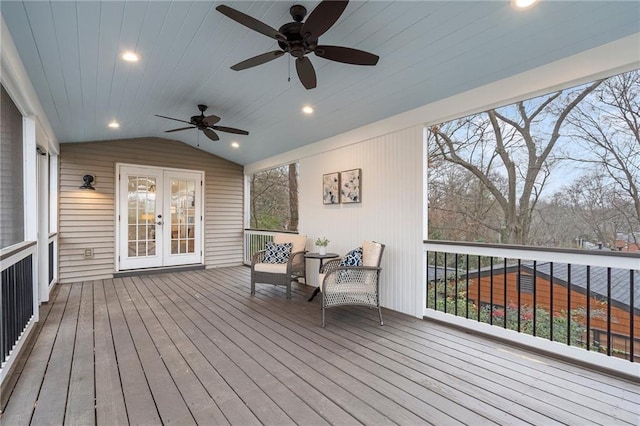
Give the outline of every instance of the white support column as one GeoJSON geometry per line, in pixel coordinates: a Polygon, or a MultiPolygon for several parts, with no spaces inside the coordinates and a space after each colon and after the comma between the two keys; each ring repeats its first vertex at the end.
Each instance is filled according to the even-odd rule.
{"type": "Polygon", "coordinates": [[[23,148],[24,146],[23,155],[24,196],[25,228],[25,241],[33,241],[37,240],[38,227],[37,216],[37,210],[33,207],[37,206],[38,189],[37,182],[37,165],[36,142],[36,128],[35,120],[31,117],[23,117],[23,148]]]}
{"type": "MultiPolygon", "coordinates": [[[[48,169],[49,177],[49,185],[48,189],[49,199],[49,209],[48,213],[49,223],[48,231],[49,235],[58,233],[58,217],[59,195],[59,155],[49,152],[49,165],[48,169]]],[[[53,281],[48,283],[49,285],[49,294],[53,287],[58,281],[59,238],[54,236],[53,257],[53,263],[51,266],[52,270],[53,281]]]]}
{"type": "Polygon", "coordinates": [[[251,227],[250,220],[250,196],[251,198],[250,189],[251,185],[250,182],[251,176],[245,174],[244,177],[244,225],[243,225],[245,229],[251,227]]]}
{"type": "Polygon", "coordinates": [[[38,185],[38,203],[37,207],[38,219],[38,247],[37,251],[38,255],[38,289],[40,303],[48,302],[49,298],[49,264],[48,260],[49,228],[49,202],[48,198],[49,194],[48,188],[49,186],[48,155],[38,153],[37,158],[38,171],[37,175],[38,185]]]}
{"type": "MultiPolygon", "coordinates": [[[[36,123],[33,117],[23,117],[23,169],[24,182],[23,186],[24,192],[25,241],[38,241],[38,196],[37,173],[38,169],[36,147],[36,123]]],[[[32,261],[33,301],[33,314],[35,322],[39,320],[38,283],[39,272],[38,251],[36,250],[33,255],[32,261]]]]}
{"type": "Polygon", "coordinates": [[[58,171],[59,167],[59,156],[54,154],[50,154],[49,159],[49,186],[48,190],[49,196],[49,226],[48,233],[58,233],[58,199],[59,175],[58,171]]]}
{"type": "MultiPolygon", "coordinates": [[[[422,183],[421,187],[422,205],[422,239],[424,240],[428,239],[428,160],[428,128],[424,126],[422,133],[422,183]]],[[[416,312],[424,311],[426,305],[427,285],[419,285],[416,296],[416,312]]],[[[427,275],[427,259],[424,254],[419,262],[421,270],[417,272],[417,276],[422,277],[421,283],[426,283],[428,278],[427,275]]]]}

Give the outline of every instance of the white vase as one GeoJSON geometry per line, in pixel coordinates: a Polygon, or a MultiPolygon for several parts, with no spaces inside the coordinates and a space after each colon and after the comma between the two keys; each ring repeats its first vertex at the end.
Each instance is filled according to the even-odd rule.
{"type": "Polygon", "coordinates": [[[325,255],[326,253],[326,246],[319,246],[318,251],[320,255],[325,255]]]}

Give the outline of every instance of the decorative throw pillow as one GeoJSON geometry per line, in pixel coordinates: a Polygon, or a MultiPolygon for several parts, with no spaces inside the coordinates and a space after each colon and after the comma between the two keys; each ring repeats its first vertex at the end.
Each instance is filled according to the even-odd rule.
{"type": "Polygon", "coordinates": [[[362,266],[363,251],[361,247],[355,249],[348,252],[345,256],[341,261],[339,266],[362,266]]]}
{"type": "Polygon", "coordinates": [[[266,242],[266,251],[264,261],[264,263],[279,264],[287,263],[292,250],[292,243],[286,243],[278,244],[271,242],[266,242]]]}

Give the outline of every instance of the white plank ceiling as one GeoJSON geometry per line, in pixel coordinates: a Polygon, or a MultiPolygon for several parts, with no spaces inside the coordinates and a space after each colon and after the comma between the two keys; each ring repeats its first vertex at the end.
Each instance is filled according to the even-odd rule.
{"type": "MultiPolygon", "coordinates": [[[[277,48],[276,41],[243,27],[215,10],[217,4],[226,4],[277,28],[291,20],[288,10],[296,1],[215,1],[2,1],[0,6],[4,19],[53,130],[61,143],[153,136],[174,138],[241,164],[251,163],[527,70],[640,31],[640,1],[544,1],[528,11],[516,11],[508,1],[352,1],[336,25],[321,37],[321,44],[342,45],[376,53],[381,59],[376,67],[361,67],[332,62],[310,54],[318,76],[317,89],[304,90],[287,55],[266,64],[236,73],[228,68],[239,61],[277,48]],[[197,110],[198,103],[210,105],[208,112],[223,117],[219,124],[249,130],[249,137],[220,133],[221,141],[212,142],[196,129],[167,134],[163,132],[180,124],[154,117],[154,113],[188,120],[197,110]],[[128,48],[142,55],[139,63],[124,63],[119,55],[128,48]],[[304,116],[299,109],[309,103],[317,111],[311,116],[304,116]],[[122,126],[116,130],[109,129],[106,124],[115,118],[122,126]],[[240,143],[240,149],[230,148],[232,140],[240,143]]],[[[318,2],[297,1],[311,11],[318,2]]]]}

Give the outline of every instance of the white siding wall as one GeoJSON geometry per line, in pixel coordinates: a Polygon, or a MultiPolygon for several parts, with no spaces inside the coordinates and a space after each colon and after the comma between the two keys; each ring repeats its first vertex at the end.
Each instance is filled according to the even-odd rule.
{"type": "Polygon", "coordinates": [[[115,207],[116,163],[124,163],[205,171],[204,230],[204,254],[206,267],[216,267],[242,264],[243,251],[243,172],[241,166],[178,142],[154,138],[141,138],[125,140],[61,145],[60,166],[60,194],[59,237],[60,256],[59,282],[68,282],[108,278],[113,276],[115,268],[115,207]],[[96,176],[95,191],[79,190],[83,175],[88,173],[96,176]],[[83,256],[85,248],[94,248],[94,258],[86,260],[83,256]]]}
{"type": "MultiPolygon", "coordinates": [[[[421,317],[424,303],[415,296],[421,294],[422,270],[422,225],[423,133],[421,125],[322,153],[309,156],[300,160],[299,182],[300,204],[300,231],[309,237],[308,250],[316,251],[313,243],[318,236],[325,236],[331,241],[327,251],[342,254],[361,245],[363,240],[374,240],[386,244],[382,263],[381,290],[381,303],[384,307],[421,317]],[[354,204],[322,205],[322,174],[355,168],[362,168],[362,202],[354,204]]],[[[310,284],[317,285],[317,275],[318,261],[309,259],[307,272],[310,284]]]]}

